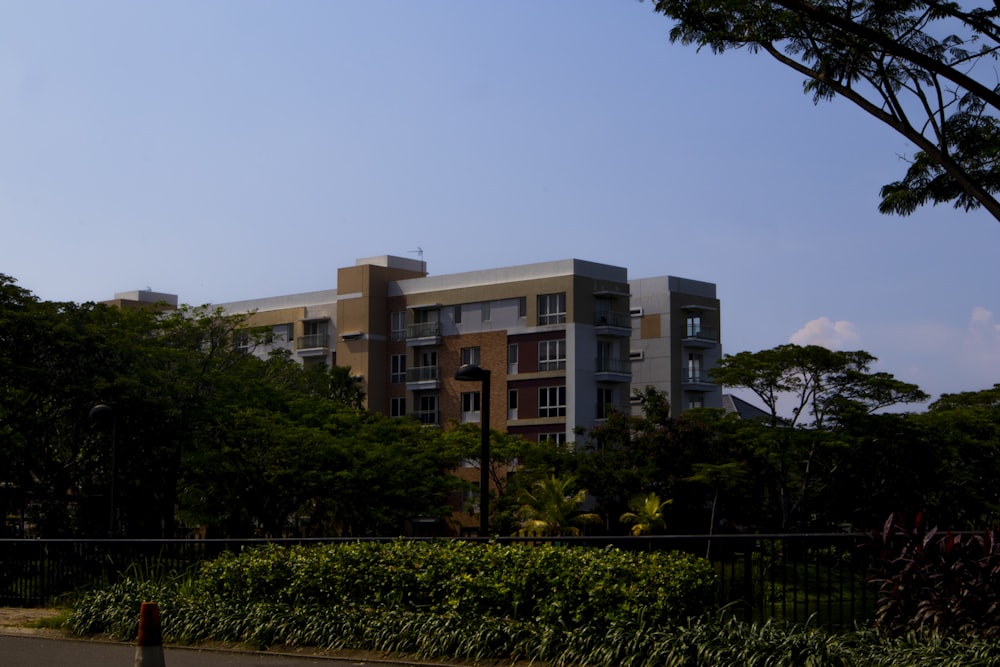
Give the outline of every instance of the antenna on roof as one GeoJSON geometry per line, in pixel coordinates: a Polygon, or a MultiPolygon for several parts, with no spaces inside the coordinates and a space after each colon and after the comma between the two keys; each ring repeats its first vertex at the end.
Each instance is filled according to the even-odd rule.
{"type": "Polygon", "coordinates": [[[422,247],[418,246],[416,250],[407,251],[410,254],[416,254],[420,260],[421,264],[422,271],[426,274],[426,264],[424,261],[424,252],[422,247]]]}

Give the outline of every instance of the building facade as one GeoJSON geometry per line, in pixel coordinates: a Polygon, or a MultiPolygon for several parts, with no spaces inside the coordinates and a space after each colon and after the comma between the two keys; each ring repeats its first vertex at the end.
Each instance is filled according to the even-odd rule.
{"type": "Polygon", "coordinates": [[[669,395],[673,415],[692,407],[722,407],[722,388],[710,382],[707,372],[721,357],[720,310],[714,284],[667,276],[629,281],[625,268],[574,259],[438,276],[428,276],[424,262],[390,255],[357,260],[354,266],[338,269],[337,289],[215,305],[230,313],[251,313],[251,325],[273,327],[276,346],[286,347],[300,363],[348,366],[361,380],[369,409],[393,416],[408,416],[430,425],[480,421],[482,402],[479,385],[455,380],[455,372],[466,362],[490,370],[490,427],[533,439],[569,442],[604,419],[610,410],[637,411],[632,396],[649,385],[669,395]]]}

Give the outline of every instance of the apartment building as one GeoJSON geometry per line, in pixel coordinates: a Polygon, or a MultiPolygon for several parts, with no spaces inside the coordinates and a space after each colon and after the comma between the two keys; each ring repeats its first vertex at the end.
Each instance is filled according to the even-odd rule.
{"type": "Polygon", "coordinates": [[[483,398],[478,384],[455,380],[455,373],[462,364],[474,364],[490,371],[490,427],[535,440],[574,441],[578,434],[603,420],[610,409],[637,410],[630,396],[650,385],[669,394],[674,415],[690,407],[722,407],[722,388],[710,382],[707,372],[721,356],[719,303],[713,284],[667,276],[629,281],[626,268],[574,259],[437,276],[428,275],[423,261],[392,256],[359,259],[353,266],[338,269],[337,289],[219,304],[228,313],[252,313],[251,324],[274,327],[276,345],[287,347],[301,363],[347,366],[362,380],[368,408],[392,416],[409,416],[429,425],[479,421],[483,398]]]}

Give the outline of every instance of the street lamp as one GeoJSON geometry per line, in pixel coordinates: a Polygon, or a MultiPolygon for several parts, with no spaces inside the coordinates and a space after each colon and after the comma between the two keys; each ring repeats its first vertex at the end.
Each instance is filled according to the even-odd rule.
{"type": "Polygon", "coordinates": [[[111,473],[110,496],[110,510],[108,536],[111,538],[115,537],[116,518],[115,503],[116,463],[116,424],[117,420],[114,411],[110,406],[103,404],[98,404],[91,409],[89,413],[90,420],[99,425],[106,424],[110,418],[111,424],[111,473]]]}
{"type": "Polygon", "coordinates": [[[490,446],[489,440],[490,434],[490,383],[491,371],[474,364],[463,364],[455,373],[454,378],[459,381],[476,381],[481,382],[481,441],[480,464],[480,521],[479,536],[484,537],[489,537],[489,484],[490,446]]]}

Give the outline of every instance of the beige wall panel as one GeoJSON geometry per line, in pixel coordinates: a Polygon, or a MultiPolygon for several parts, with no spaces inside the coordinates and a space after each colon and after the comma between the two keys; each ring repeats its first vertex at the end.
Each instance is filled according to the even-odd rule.
{"type": "Polygon", "coordinates": [[[661,337],[661,316],[658,314],[645,315],[641,318],[640,329],[640,335],[642,339],[649,339],[661,337]]]}

